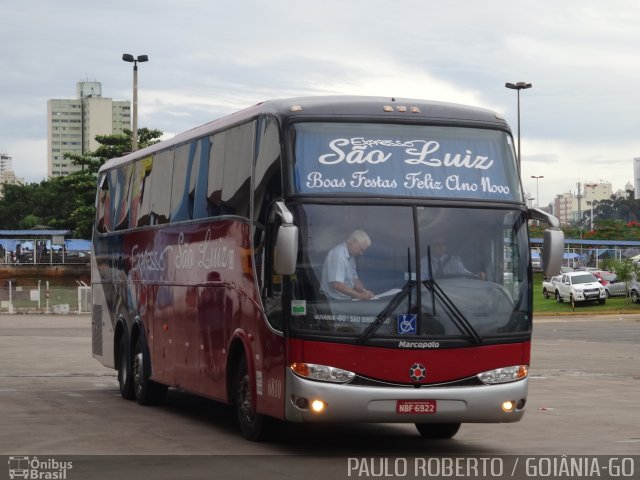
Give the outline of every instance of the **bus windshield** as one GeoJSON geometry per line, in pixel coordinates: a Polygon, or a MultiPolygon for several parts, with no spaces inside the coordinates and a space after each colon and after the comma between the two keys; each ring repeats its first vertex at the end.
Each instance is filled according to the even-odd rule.
{"type": "Polygon", "coordinates": [[[367,339],[391,339],[460,338],[478,342],[494,337],[530,332],[531,325],[528,313],[529,293],[527,288],[528,248],[525,216],[522,210],[403,206],[321,205],[305,204],[295,208],[294,215],[301,230],[302,252],[297,273],[291,277],[291,317],[290,331],[293,336],[326,335],[361,338],[367,327],[377,320],[380,324],[363,336],[367,339]],[[355,285],[356,279],[373,298],[359,299],[339,290],[335,281],[355,285]],[[370,242],[351,242],[354,230],[357,238],[363,231],[370,242]],[[348,272],[335,273],[346,265],[348,272]]]}
{"type": "Polygon", "coordinates": [[[359,123],[299,123],[294,125],[295,141],[294,191],[300,194],[322,195],[351,194],[502,201],[522,203],[522,195],[510,136],[502,131],[475,128],[359,123]]]}

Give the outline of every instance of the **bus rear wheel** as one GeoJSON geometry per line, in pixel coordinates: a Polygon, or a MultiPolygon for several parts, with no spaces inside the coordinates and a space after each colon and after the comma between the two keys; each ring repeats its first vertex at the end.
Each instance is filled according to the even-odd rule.
{"type": "Polygon", "coordinates": [[[251,381],[247,365],[246,360],[243,356],[237,367],[234,379],[234,386],[233,390],[235,407],[238,420],[242,435],[248,440],[257,442],[263,440],[268,436],[268,432],[270,425],[270,419],[263,415],[257,413],[252,399],[251,390],[251,381]]]}
{"type": "Polygon", "coordinates": [[[125,335],[122,335],[118,345],[118,381],[120,393],[123,398],[129,400],[135,399],[133,388],[131,369],[131,366],[128,343],[125,335]]]}
{"type": "Polygon", "coordinates": [[[440,424],[434,423],[415,423],[416,428],[422,437],[428,439],[449,439],[456,435],[460,428],[461,424],[459,423],[444,423],[440,424]]]}
{"type": "Polygon", "coordinates": [[[162,401],[167,393],[168,387],[157,383],[149,379],[150,373],[150,360],[145,342],[142,337],[138,337],[134,351],[132,363],[132,377],[133,389],[136,400],[141,405],[151,405],[156,404],[162,401]]]}

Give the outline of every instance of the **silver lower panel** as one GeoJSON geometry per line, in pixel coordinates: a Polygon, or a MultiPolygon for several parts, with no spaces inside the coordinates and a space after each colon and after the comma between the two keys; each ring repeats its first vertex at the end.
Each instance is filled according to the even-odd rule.
{"type": "Polygon", "coordinates": [[[510,400],[516,402],[527,398],[528,378],[507,384],[461,387],[435,387],[419,389],[357,386],[311,381],[299,377],[287,370],[285,420],[296,422],[361,422],[384,423],[490,423],[513,422],[520,420],[524,413],[524,408],[507,413],[502,410],[501,406],[504,401],[510,400]],[[401,414],[396,412],[397,400],[436,400],[436,412],[427,414],[401,414]],[[315,413],[308,409],[301,409],[294,405],[292,399],[297,397],[305,398],[310,402],[316,399],[324,401],[327,406],[323,413],[315,413]]]}

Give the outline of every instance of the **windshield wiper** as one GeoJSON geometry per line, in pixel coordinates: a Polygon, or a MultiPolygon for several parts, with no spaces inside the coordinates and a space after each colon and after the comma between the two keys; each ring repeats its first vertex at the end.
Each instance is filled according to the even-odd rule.
{"type": "MultiPolygon", "coordinates": [[[[461,331],[466,334],[476,343],[482,343],[484,340],[473,326],[439,285],[433,279],[423,281],[422,284],[432,293],[432,297],[435,296],[439,300],[450,317],[461,331]]],[[[432,305],[435,312],[435,300],[432,305]]]]}
{"type": "MultiPolygon", "coordinates": [[[[471,338],[474,343],[482,343],[484,340],[473,326],[439,285],[433,279],[430,249],[428,246],[427,250],[428,268],[430,280],[425,280],[421,283],[430,291],[432,300],[433,316],[435,316],[435,298],[439,300],[451,319],[453,320],[457,328],[471,338]]],[[[409,278],[401,290],[389,302],[382,311],[378,314],[374,320],[363,332],[357,340],[358,343],[363,343],[370,339],[373,335],[398,306],[403,302],[406,297],[410,297],[412,291],[418,282],[411,279],[411,269],[409,265],[408,272],[409,278]]]]}
{"type": "Polygon", "coordinates": [[[374,334],[397,307],[401,304],[405,297],[409,296],[416,282],[409,279],[403,287],[389,302],[382,311],[378,314],[373,322],[364,330],[362,334],[357,340],[358,343],[362,343],[366,341],[374,334]]]}
{"type": "Polygon", "coordinates": [[[484,340],[473,326],[434,279],[432,268],[432,264],[430,246],[427,246],[427,253],[429,278],[421,283],[431,292],[433,317],[435,315],[436,304],[435,299],[437,297],[440,301],[449,315],[456,325],[458,329],[465,333],[476,343],[482,343],[484,340]]]}
{"type": "Polygon", "coordinates": [[[410,247],[407,250],[407,263],[408,281],[403,287],[389,302],[382,311],[378,314],[373,322],[364,330],[362,334],[357,340],[357,342],[362,343],[368,340],[380,327],[384,322],[406,297],[409,297],[408,304],[411,305],[411,293],[416,283],[412,279],[410,247]]]}

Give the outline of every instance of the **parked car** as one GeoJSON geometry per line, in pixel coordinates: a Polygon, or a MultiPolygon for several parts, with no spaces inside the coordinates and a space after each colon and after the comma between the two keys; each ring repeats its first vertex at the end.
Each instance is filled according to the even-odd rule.
{"type": "Polygon", "coordinates": [[[542,288],[543,298],[547,299],[555,295],[556,284],[559,283],[561,278],[560,275],[549,277],[544,277],[542,284],[542,288]]]}
{"type": "Polygon", "coordinates": [[[637,304],[640,303],[640,282],[633,276],[631,280],[628,285],[628,293],[630,297],[632,302],[637,304]]]}
{"type": "Polygon", "coordinates": [[[592,272],[580,271],[562,274],[560,282],[556,283],[555,296],[557,302],[569,301],[573,305],[584,302],[595,301],[601,304],[606,303],[606,292],[605,288],[596,278],[592,272]]]}
{"type": "Polygon", "coordinates": [[[598,280],[605,288],[607,298],[612,297],[625,297],[627,294],[627,286],[625,282],[619,281],[616,274],[611,272],[603,271],[598,272],[592,272],[593,274],[598,280]]]}

